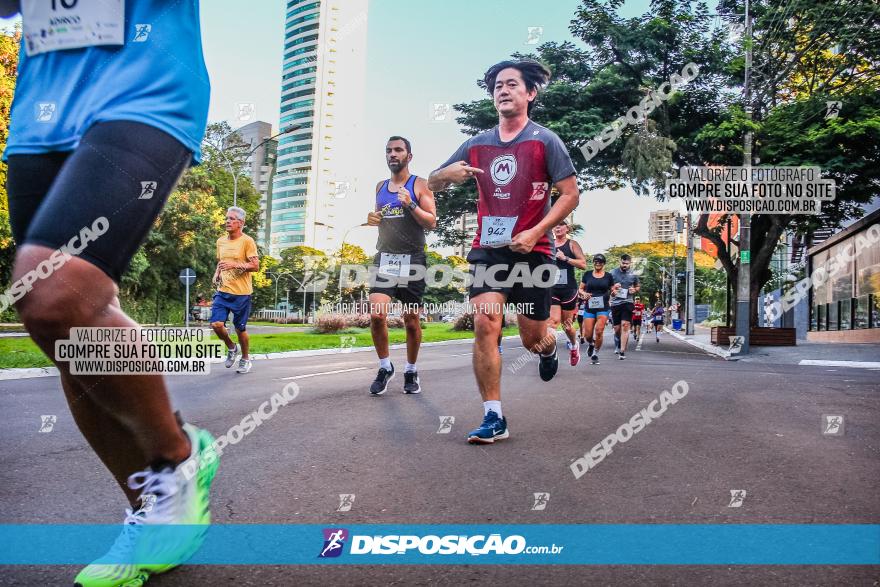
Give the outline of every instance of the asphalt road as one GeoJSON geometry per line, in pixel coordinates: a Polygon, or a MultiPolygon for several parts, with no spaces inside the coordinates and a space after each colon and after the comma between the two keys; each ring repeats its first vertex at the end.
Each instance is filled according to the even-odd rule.
{"type": "MultiPolygon", "coordinates": [[[[212,513],[216,524],[495,523],[878,523],[880,519],[880,373],[871,370],[727,362],[704,354],[667,336],[659,344],[648,338],[639,350],[632,346],[623,362],[604,349],[601,365],[569,366],[560,343],[561,370],[551,383],[542,383],[533,360],[514,375],[506,368],[524,353],[517,340],[505,340],[503,402],[512,437],[492,446],[468,446],[464,435],[479,424],[483,414],[472,374],[469,342],[425,348],[419,361],[423,393],[417,397],[402,395],[403,376],[398,374],[383,397],[369,397],[368,388],[376,370],[375,355],[367,352],[256,362],[252,373],[242,376],[216,365],[211,375],[169,378],[175,403],[187,420],[220,435],[296,376],[301,395],[238,444],[226,450],[214,487],[212,513]],[[690,393],[579,480],[574,478],[568,465],[680,379],[687,382],[690,393]],[[822,414],[845,415],[845,436],[821,435],[822,414]],[[747,490],[742,508],[728,508],[731,489],[747,490]],[[356,495],[351,512],[336,512],[341,493],[356,495]],[[551,494],[546,510],[532,511],[534,492],[551,494]],[[456,418],[450,434],[437,434],[442,416],[456,418]]],[[[457,585],[491,581],[514,585],[644,584],[673,585],[878,585],[878,567],[736,566],[374,566],[187,566],[151,580],[150,585],[413,585],[457,585]]],[[[114,483],[79,434],[65,406],[55,377],[0,382],[0,523],[120,523],[125,505],[114,483]],[[39,433],[40,415],[58,415],[52,433],[39,433]]],[[[1,585],[71,584],[76,566],[0,568],[1,585]]],[[[395,350],[391,357],[402,372],[403,350],[395,350]]]]}

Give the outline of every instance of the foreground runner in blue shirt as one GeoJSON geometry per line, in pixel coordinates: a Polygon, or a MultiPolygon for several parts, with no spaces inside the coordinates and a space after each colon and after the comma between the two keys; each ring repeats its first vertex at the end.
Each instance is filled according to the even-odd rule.
{"type": "MultiPolygon", "coordinates": [[[[106,556],[81,571],[74,582],[83,586],[141,585],[152,574],[167,571],[190,557],[201,544],[200,531],[169,534],[160,546],[164,561],[131,563],[131,551],[153,552],[138,529],[159,524],[202,526],[210,522],[209,491],[218,461],[203,467],[200,458],[214,441],[209,433],[175,418],[162,375],[72,375],[69,362],[55,360],[55,341],[69,338],[72,327],[139,327],[120,309],[117,284],[182,173],[199,155],[199,145],[205,130],[210,88],[201,50],[198,0],[137,0],[92,2],[24,0],[21,4],[23,32],[7,150],[10,220],[17,247],[12,286],[8,294],[32,338],[59,368],[64,392],[78,428],[120,485],[129,503],[123,533],[106,556]],[[179,465],[191,458],[197,474],[186,475],[179,465]]],[[[19,10],[18,1],[0,1],[0,15],[10,16],[19,10]]]]}

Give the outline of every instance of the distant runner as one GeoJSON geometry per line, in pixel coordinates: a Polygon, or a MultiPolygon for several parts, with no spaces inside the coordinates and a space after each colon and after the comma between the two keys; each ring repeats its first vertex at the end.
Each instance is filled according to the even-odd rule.
{"type": "Polygon", "coordinates": [[[568,237],[569,227],[567,221],[563,220],[554,228],[556,255],[555,259],[558,270],[556,282],[551,293],[550,327],[555,332],[560,322],[568,339],[566,344],[570,354],[570,366],[576,366],[580,359],[580,352],[576,332],[573,324],[579,299],[577,284],[575,278],[575,267],[586,270],[586,260],[582,249],[576,241],[568,237]]]}
{"type": "Polygon", "coordinates": [[[611,313],[609,302],[609,296],[614,283],[610,273],[604,271],[606,260],[603,254],[596,254],[593,258],[593,270],[585,272],[582,276],[579,291],[579,297],[584,301],[585,309],[582,333],[588,345],[587,354],[591,359],[591,363],[595,365],[600,364],[598,353],[602,346],[605,327],[611,313]]]}
{"type": "Polygon", "coordinates": [[[246,328],[251,309],[251,298],[253,291],[251,272],[259,271],[260,264],[256,243],[251,237],[242,232],[246,215],[242,208],[230,207],[227,211],[225,227],[228,234],[217,239],[216,247],[218,262],[213,279],[218,291],[213,297],[210,321],[213,331],[225,343],[228,350],[225,368],[233,367],[240,352],[241,357],[236,373],[245,374],[251,372],[252,364],[249,353],[249,337],[246,328]],[[233,318],[232,322],[236,332],[239,344],[233,343],[226,329],[226,322],[230,314],[233,318]]]}
{"type": "Polygon", "coordinates": [[[659,338],[662,331],[665,310],[661,301],[658,300],[655,305],[651,313],[651,321],[655,334],[655,339],[659,344],[659,338]]]}
{"type": "Polygon", "coordinates": [[[637,343],[641,335],[641,327],[645,308],[640,296],[636,296],[633,308],[632,320],[631,324],[632,324],[634,338],[637,343]]]}
{"type": "Polygon", "coordinates": [[[611,275],[614,280],[614,288],[612,289],[610,303],[615,334],[616,351],[620,360],[624,360],[628,341],[632,317],[634,294],[638,293],[640,286],[639,278],[631,270],[631,257],[627,254],[620,255],[619,267],[611,271],[611,275]]]}

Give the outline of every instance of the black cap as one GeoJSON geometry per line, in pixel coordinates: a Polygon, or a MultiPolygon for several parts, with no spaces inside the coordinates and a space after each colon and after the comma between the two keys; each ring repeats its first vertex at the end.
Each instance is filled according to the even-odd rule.
{"type": "Polygon", "coordinates": [[[604,263],[606,262],[605,256],[601,254],[597,254],[593,256],[593,262],[598,261],[604,263]]]}

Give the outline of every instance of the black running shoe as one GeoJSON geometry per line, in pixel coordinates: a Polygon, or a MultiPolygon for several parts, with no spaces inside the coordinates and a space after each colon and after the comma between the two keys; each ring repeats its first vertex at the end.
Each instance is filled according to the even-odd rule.
{"type": "Polygon", "coordinates": [[[596,365],[598,365],[600,363],[599,358],[597,353],[591,355],[591,364],[596,365]]]}
{"type": "Polygon", "coordinates": [[[404,394],[419,394],[421,391],[418,374],[416,371],[412,371],[408,372],[405,372],[404,377],[405,377],[404,390],[404,394]]]}
{"type": "Polygon", "coordinates": [[[555,375],[558,369],[558,355],[555,347],[552,355],[549,356],[539,355],[539,374],[542,380],[546,382],[551,380],[555,375]]]}
{"type": "Polygon", "coordinates": [[[619,355],[619,360],[625,360],[625,352],[620,352],[619,355]]]}
{"type": "Polygon", "coordinates": [[[587,356],[592,356],[594,353],[595,348],[593,343],[590,343],[587,350],[587,356]]]}
{"type": "Polygon", "coordinates": [[[387,388],[388,382],[392,379],[395,374],[395,371],[393,365],[390,371],[384,368],[380,368],[378,371],[377,376],[370,388],[370,393],[374,395],[381,395],[385,393],[387,388]]]}

